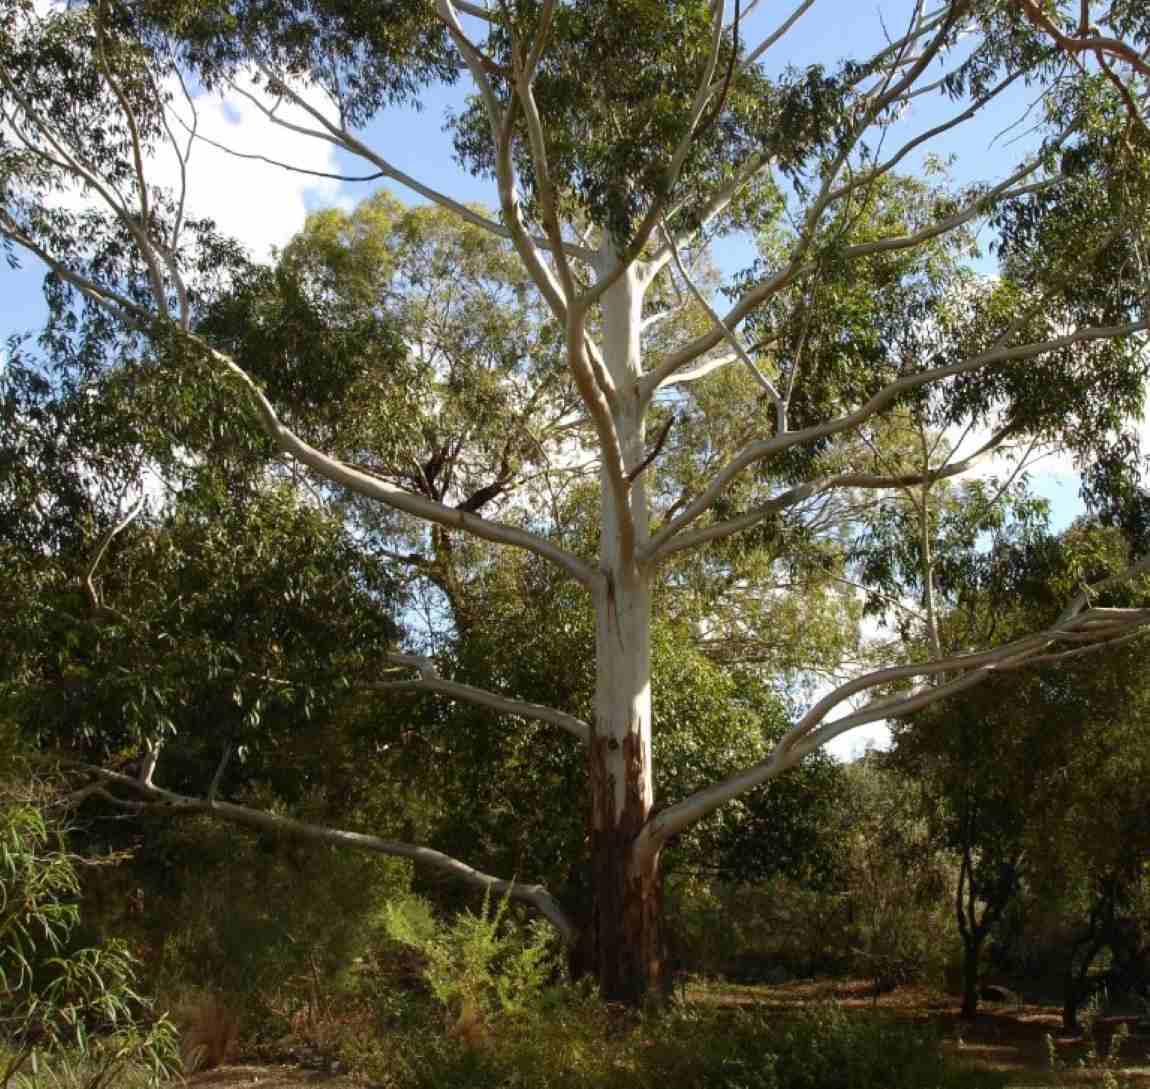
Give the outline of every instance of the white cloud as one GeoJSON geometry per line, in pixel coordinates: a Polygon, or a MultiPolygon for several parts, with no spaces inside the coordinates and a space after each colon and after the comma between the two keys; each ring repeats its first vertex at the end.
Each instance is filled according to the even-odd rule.
{"type": "MultiPolygon", "coordinates": [[[[302,228],[307,212],[312,208],[351,204],[339,181],[292,172],[254,159],[241,159],[198,139],[195,144],[188,170],[188,215],[214,219],[223,233],[242,242],[257,259],[266,259],[273,247],[282,247],[302,228]]],[[[335,147],[327,141],[294,133],[269,120],[256,104],[236,91],[221,95],[200,90],[192,95],[201,136],[247,156],[261,156],[319,173],[339,173],[335,147]]],[[[175,189],[179,184],[178,162],[170,146],[160,146],[145,167],[149,183],[175,189]]],[[[172,92],[172,129],[182,145],[187,133],[177,117],[190,123],[192,113],[174,75],[165,81],[164,90],[172,92]]],[[[281,120],[315,129],[319,124],[305,112],[284,102],[275,112],[281,120]]],[[[55,195],[62,207],[79,208],[91,203],[94,196],[78,186],[55,195]]],[[[294,87],[310,105],[332,116],[332,105],[316,88],[294,87]]],[[[65,9],[65,0],[35,0],[33,10],[38,18],[65,9]]],[[[248,77],[237,81],[240,88],[270,105],[275,105],[248,77]]]]}
{"type": "MultiPolygon", "coordinates": [[[[270,121],[252,101],[235,92],[224,96],[202,92],[193,96],[201,139],[195,142],[188,168],[188,214],[197,217],[211,217],[223,233],[244,243],[256,258],[266,259],[273,247],[283,247],[303,225],[307,212],[314,208],[351,203],[337,180],[298,173],[251,158],[241,158],[213,146],[208,140],[246,156],[263,156],[309,172],[336,173],[340,170],[334,147],[326,141],[292,132],[270,121]]],[[[150,180],[173,189],[179,183],[178,162],[170,148],[158,154],[149,168],[150,180]]],[[[313,128],[318,124],[301,109],[283,105],[276,112],[280,119],[313,128]]],[[[189,106],[173,80],[173,112],[186,123],[191,121],[189,106]]],[[[330,111],[330,105],[317,93],[306,93],[310,105],[330,111]]],[[[260,98],[260,91],[250,79],[241,82],[242,89],[260,98]]],[[[181,139],[185,131],[177,120],[172,129],[181,139]]]]}
{"type": "Polygon", "coordinates": [[[891,742],[891,734],[889,728],[883,723],[872,723],[857,728],[835,738],[825,746],[827,752],[839,762],[850,762],[863,756],[869,749],[887,749],[891,742]]]}

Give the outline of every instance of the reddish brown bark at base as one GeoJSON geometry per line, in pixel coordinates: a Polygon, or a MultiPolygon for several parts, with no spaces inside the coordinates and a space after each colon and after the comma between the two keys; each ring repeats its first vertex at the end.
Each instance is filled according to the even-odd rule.
{"type": "Polygon", "coordinates": [[[658,851],[640,857],[635,850],[636,839],[650,812],[641,778],[644,773],[639,746],[623,742],[620,761],[608,738],[594,737],[589,748],[592,810],[590,824],[591,869],[594,894],[589,932],[590,958],[604,999],[637,1006],[663,998],[663,962],[661,936],[662,890],[658,851]],[[624,773],[626,786],[623,810],[616,820],[612,774],[624,773]]]}

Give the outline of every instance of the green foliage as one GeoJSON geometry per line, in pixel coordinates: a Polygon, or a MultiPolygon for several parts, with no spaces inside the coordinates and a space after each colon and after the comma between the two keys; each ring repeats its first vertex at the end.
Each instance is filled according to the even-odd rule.
{"type": "Polygon", "coordinates": [[[479,912],[461,911],[447,923],[436,918],[428,901],[414,896],[390,901],[384,908],[385,931],[392,940],[415,950],[424,958],[423,973],[431,992],[461,1031],[494,1018],[519,1015],[538,1008],[542,991],[559,973],[553,932],[541,919],[522,927],[508,917],[509,897],[502,898],[492,909],[487,895],[479,912]]]}
{"type": "Polygon", "coordinates": [[[90,1089],[120,1084],[121,1076],[156,1084],[170,1075],[175,1064],[175,1031],[167,1019],[153,1017],[148,1001],[136,991],[137,962],[123,942],[111,939],[95,947],[77,947],[72,940],[79,921],[75,859],[66,853],[41,808],[6,791],[0,797],[0,1089],[21,1088],[49,1084],[90,1089]]]}
{"type": "MultiPolygon", "coordinates": [[[[1033,670],[1007,672],[925,711],[897,728],[893,763],[919,784],[932,841],[956,859],[961,928],[972,974],[983,942],[996,935],[999,957],[1061,966],[1065,988],[1067,1028],[1073,1028],[1073,1011],[1106,977],[1091,967],[1103,952],[1114,957],[1113,981],[1124,988],[1145,977],[1143,962],[1148,943],[1143,923],[1147,850],[1144,796],[1146,776],[1139,734],[1147,714],[1138,640],[1132,647],[1115,647],[1033,670]]],[[[1127,566],[1129,548],[1118,532],[1081,522],[1056,539],[1040,534],[1000,537],[979,562],[942,627],[944,638],[962,646],[1009,639],[1053,621],[1067,598],[1127,566]]],[[[1107,589],[1093,605],[1128,605],[1146,600],[1145,580],[1107,589]]]]}
{"type": "MultiPolygon", "coordinates": [[[[667,563],[656,596],[655,670],[628,695],[654,699],[658,805],[761,761],[795,715],[779,696],[840,665],[855,644],[860,608],[848,575],[859,573],[872,598],[984,596],[975,619],[988,617],[979,538],[1007,524],[998,503],[975,485],[922,515],[917,551],[912,517],[881,502],[856,505],[841,481],[905,468],[912,419],[930,470],[940,429],[1003,417],[1017,434],[1112,456],[1092,482],[1096,499],[1125,502],[1136,488],[1136,447],[1121,428],[1141,408],[1147,356],[1114,328],[1141,314],[1148,149],[1101,78],[1060,78],[1046,117],[1065,131],[999,191],[897,177],[917,138],[882,160],[881,146],[929,63],[973,27],[980,31],[941,86],[956,98],[1054,71],[1050,49],[989,0],[947,4],[873,61],[791,69],[773,80],[708,0],[513,0],[465,17],[475,48],[416,0],[101,4],[40,12],[24,0],[7,0],[1,25],[0,229],[6,246],[49,257],[47,367],[18,365],[1,420],[15,436],[0,451],[0,570],[0,713],[37,741],[88,758],[127,761],[163,739],[166,782],[203,788],[220,753],[250,757],[222,786],[303,811],[317,789],[340,815],[381,817],[503,871],[558,878],[579,912],[586,902],[581,757],[542,725],[424,700],[430,681],[378,677],[398,634],[389,618],[397,590],[383,560],[402,565],[408,615],[427,619],[410,637],[452,679],[610,719],[590,651],[636,580],[609,569],[596,600],[537,571],[555,541],[588,559],[603,515],[587,502],[571,447],[591,450],[585,410],[606,398],[634,487],[637,541],[678,513],[698,521],[676,544],[724,542],[667,563]],[[479,173],[499,167],[502,225],[441,198],[440,210],[404,209],[388,197],[315,217],[272,269],[256,266],[205,223],[183,223],[183,197],[151,191],[142,166],[171,133],[165,109],[173,62],[209,88],[257,65],[263,92],[291,101],[288,80],[325,94],[337,116],[321,135],[350,150],[374,113],[469,64],[480,93],[455,121],[459,158],[479,173]],[[643,251],[660,214],[688,233],[754,229],[762,259],[736,283],[733,319],[763,368],[757,384],[737,366],[696,387],[645,382],[638,358],[580,364],[579,322],[614,353],[589,300],[623,299],[622,267],[643,251]],[[330,483],[307,488],[296,464],[270,469],[274,446],[292,446],[263,404],[264,433],[239,412],[236,375],[247,375],[302,437],[393,489],[382,513],[330,483]],[[486,543],[455,540],[479,515],[536,535],[533,555],[497,562],[486,543]],[[994,215],[1002,276],[981,282],[965,265],[976,251],[964,225],[994,215]],[[122,504],[154,467],[172,494],[125,529],[122,504]],[[361,679],[386,690],[425,689],[380,711],[348,690],[361,679]],[[418,772],[390,811],[363,801],[404,767],[418,772]],[[542,230],[573,251],[572,266],[553,252],[555,280],[525,238],[542,230]],[[861,505],[878,508],[864,557],[844,547],[861,505]],[[79,180],[108,198],[101,213],[59,201],[79,180]],[[654,431],[635,423],[652,403],[661,448],[636,465],[654,431]],[[431,531],[399,517],[395,507],[438,512],[431,531]],[[933,367],[952,379],[895,398],[933,367]],[[852,415],[879,394],[893,411],[883,419],[852,415]],[[309,725],[318,712],[333,728],[326,752],[309,725]],[[584,275],[600,277],[585,307],[574,299],[584,275]],[[1082,343],[1059,343],[1063,332],[1094,324],[1082,343]],[[314,757],[285,772],[279,752],[314,757]],[[192,331],[171,321],[177,298],[192,331]],[[728,203],[730,182],[756,180],[728,203]]],[[[667,863],[749,878],[787,874],[827,890],[866,848],[834,851],[821,832],[842,780],[816,757],[784,782],[731,804],[668,844],[667,863]]],[[[721,337],[698,307],[638,353],[687,365],[721,337]]],[[[860,928],[868,957],[914,962],[921,953],[881,911],[860,928]]],[[[1028,617],[1100,565],[1087,547],[1028,617]]],[[[644,822],[652,785],[643,759],[626,785],[644,822]]],[[[983,800],[1001,826],[1009,791],[994,781],[983,800]]],[[[661,254],[658,308],[679,294],[661,254]]],[[[280,940],[241,942],[274,964],[280,940]]],[[[1039,508],[1020,493],[1015,507],[1035,523],[1039,508]]],[[[636,347],[648,312],[628,316],[636,347]]],[[[626,558],[641,581],[657,565],[626,558]]],[[[613,441],[597,452],[613,474],[613,441]]],[[[528,539],[487,526],[485,538],[528,539]]],[[[957,123],[983,106],[966,98],[957,123]]]]}
{"type": "MultiPolygon", "coordinates": [[[[670,161],[678,143],[689,135],[690,108],[711,51],[711,9],[703,0],[652,3],[647,0],[579,0],[556,6],[550,48],[544,52],[534,91],[541,115],[548,119],[548,162],[551,183],[559,192],[562,212],[604,226],[625,246],[647,202],[657,197],[685,202],[695,211],[711,188],[731,178],[735,165],[772,136],[790,152],[802,142],[798,127],[821,135],[843,89],[832,81],[793,74],[794,87],[777,92],[756,68],[735,66],[733,36],[724,35],[716,78],[728,77],[727,95],[713,104],[697,130],[678,184],[671,186],[670,161]],[[804,92],[809,81],[819,87],[818,110],[804,92]],[[799,124],[771,124],[786,119],[788,105],[799,124]],[[591,54],[599,59],[593,66],[585,63],[591,54]]],[[[477,174],[493,170],[493,151],[482,102],[476,98],[454,122],[457,154],[477,174]]],[[[515,4],[511,33],[496,25],[488,45],[510,72],[512,53],[539,30],[540,5],[530,2],[515,4]]],[[[523,138],[516,143],[517,163],[530,197],[537,199],[540,185],[523,138]]],[[[496,81],[500,98],[510,95],[509,81],[496,81]]]]}
{"type": "MultiPolygon", "coordinates": [[[[196,818],[172,826],[149,829],[129,864],[91,876],[84,884],[90,930],[124,933],[145,953],[145,967],[154,990],[170,1001],[192,992],[207,992],[220,998],[242,1019],[244,1032],[254,1038],[280,1035],[295,1018],[317,1018],[338,995],[353,989],[354,964],[372,952],[384,934],[383,904],[408,890],[412,869],[406,861],[295,842],[196,818]]],[[[274,809],[284,807],[266,787],[248,802],[274,809]]],[[[313,798],[301,807],[310,819],[324,821],[326,808],[313,798]]]]}
{"type": "Polygon", "coordinates": [[[841,845],[838,894],[824,910],[845,913],[849,956],[842,959],[858,974],[872,977],[878,987],[890,987],[906,981],[940,983],[947,960],[953,951],[953,941],[948,940],[951,912],[948,893],[949,869],[944,855],[933,846],[923,818],[917,785],[885,767],[882,754],[874,752],[848,766],[841,803],[831,819],[830,840],[841,845]]]}
{"type": "Polygon", "coordinates": [[[418,101],[418,92],[428,82],[455,80],[458,71],[447,46],[447,31],[421,0],[398,0],[381,11],[341,0],[315,0],[307,3],[253,4],[232,0],[184,3],[148,3],[132,9],[144,32],[162,32],[161,44],[171,47],[171,37],[178,41],[180,53],[212,87],[244,70],[252,50],[292,75],[305,75],[342,99],[348,123],[358,126],[385,104],[418,101]]]}
{"type": "Polygon", "coordinates": [[[0,429],[0,587],[4,590],[0,607],[0,702],[30,738],[98,758],[131,758],[149,741],[182,733],[191,721],[214,766],[225,744],[249,744],[306,721],[311,712],[347,697],[334,691],[338,674],[353,671],[391,646],[395,631],[389,615],[395,588],[380,560],[364,553],[334,513],[305,501],[258,456],[204,462],[172,451],[182,438],[193,445],[212,415],[211,390],[197,387],[176,407],[160,375],[115,373],[82,385],[29,364],[9,367],[0,379],[0,413],[9,427],[0,429]],[[163,441],[140,420],[140,410],[170,408],[178,433],[163,441]],[[136,497],[143,508],[109,543],[97,570],[89,571],[99,539],[118,525],[136,497]],[[164,502],[154,493],[157,475],[173,489],[164,502]]]}
{"type": "Polygon", "coordinates": [[[937,1037],[927,1030],[875,1015],[846,1013],[831,1006],[785,1014],[754,1008],[740,1010],[686,1007],[640,1019],[628,1018],[577,991],[543,1016],[509,1024],[485,1045],[476,1046],[421,1031],[398,1032],[383,1038],[364,1066],[372,1078],[387,1089],[492,1089],[513,1086],[535,1089],[656,1089],[668,1085],[694,1089],[1001,1089],[1006,1075],[959,1069],[943,1058],[937,1037]]]}
{"type": "Polygon", "coordinates": [[[1070,1063],[1060,1057],[1053,1036],[1048,1032],[1044,1038],[1047,1054],[1048,1067],[1056,1085],[1063,1085],[1075,1080],[1074,1075],[1086,1074],[1098,1082],[1102,1089],[1122,1089],[1133,1084],[1133,1080],[1122,1077],[1124,1064],[1121,1057],[1121,1052],[1130,1035],[1129,1023],[1121,1022],[1115,1027],[1104,1047],[1099,1039],[1097,1021],[1102,1008],[1101,997],[1096,995],[1086,1003],[1080,1014],[1081,1030],[1086,1042],[1086,1052],[1070,1063]]]}

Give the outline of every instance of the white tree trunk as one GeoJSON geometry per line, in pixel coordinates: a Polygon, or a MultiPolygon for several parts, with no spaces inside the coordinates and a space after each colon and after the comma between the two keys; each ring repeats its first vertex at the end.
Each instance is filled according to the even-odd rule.
{"type": "MultiPolygon", "coordinates": [[[[650,634],[651,604],[648,573],[640,568],[635,557],[648,537],[646,490],[642,474],[632,484],[630,500],[635,546],[629,549],[611,486],[605,472],[601,481],[601,519],[600,561],[606,584],[597,594],[596,654],[597,676],[595,719],[589,752],[591,865],[594,894],[593,918],[588,936],[595,972],[607,997],[634,1002],[658,987],[661,973],[657,852],[636,855],[635,842],[652,809],[650,634]]],[[[644,460],[644,432],[639,394],[641,309],[645,286],[642,270],[632,266],[605,293],[603,305],[603,355],[618,396],[614,414],[626,465],[630,471],[644,460]]]]}

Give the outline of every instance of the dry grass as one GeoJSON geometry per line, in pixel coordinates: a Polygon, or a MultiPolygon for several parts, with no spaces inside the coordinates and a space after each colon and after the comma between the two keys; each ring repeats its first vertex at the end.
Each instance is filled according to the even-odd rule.
{"type": "Polygon", "coordinates": [[[208,992],[198,992],[184,996],[174,1004],[170,1015],[180,1032],[181,1056],[185,1072],[191,1073],[213,1069],[222,1065],[234,1054],[239,1035],[239,1022],[235,1012],[217,996],[208,992]]]}

